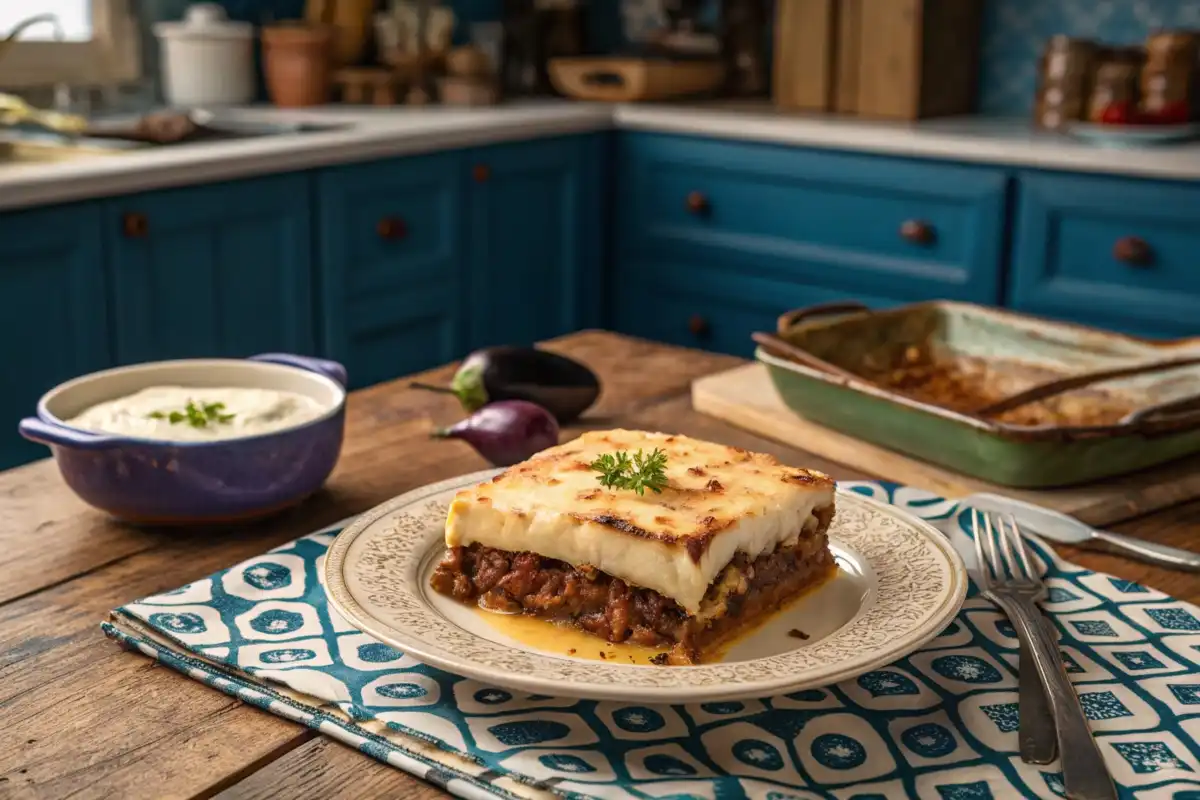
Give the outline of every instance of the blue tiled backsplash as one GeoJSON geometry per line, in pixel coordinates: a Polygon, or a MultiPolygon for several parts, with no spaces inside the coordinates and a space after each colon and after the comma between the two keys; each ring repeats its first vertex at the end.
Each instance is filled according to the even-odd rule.
{"type": "MultiPolygon", "coordinates": [[[[1200,0],[987,0],[981,87],[980,111],[1000,115],[1027,114],[1032,104],[1037,61],[1046,38],[1057,33],[1091,37],[1119,43],[1142,41],[1148,32],[1163,27],[1200,28],[1200,0]]],[[[590,24],[593,46],[605,50],[619,45],[622,37],[621,5],[636,18],[638,8],[653,0],[591,0],[590,24]]],[[[256,22],[269,15],[279,20],[299,16],[305,0],[221,0],[232,17],[256,22]]],[[[452,0],[461,18],[469,22],[498,17],[502,0],[452,0]]],[[[141,0],[149,19],[177,19],[190,0],[141,0]]]]}

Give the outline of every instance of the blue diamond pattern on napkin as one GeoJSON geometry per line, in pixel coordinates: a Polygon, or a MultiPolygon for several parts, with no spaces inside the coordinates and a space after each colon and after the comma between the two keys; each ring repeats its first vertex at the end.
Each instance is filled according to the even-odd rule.
{"type": "MultiPolygon", "coordinates": [[[[126,646],[230,695],[318,730],[463,797],[691,798],[769,800],[816,798],[1049,798],[1063,796],[1058,767],[1023,765],[1017,754],[1016,642],[1006,621],[972,588],[958,619],[919,652],[842,684],[759,700],[656,707],[519,694],[432,669],[354,629],[329,606],[319,579],[324,554],[337,532],[333,530],[310,535],[201,581],[118,608],[104,631],[126,646]]],[[[1045,604],[1058,629],[1069,672],[1123,799],[1200,797],[1200,609],[1135,584],[1082,570],[1036,544],[1055,591],[1045,604]]],[[[967,513],[948,500],[895,484],[855,481],[841,486],[893,503],[937,525],[971,564],[967,513]]]]}

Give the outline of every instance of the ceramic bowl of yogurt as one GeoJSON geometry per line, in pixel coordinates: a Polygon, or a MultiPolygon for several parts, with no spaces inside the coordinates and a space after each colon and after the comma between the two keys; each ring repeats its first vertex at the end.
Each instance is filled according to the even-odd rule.
{"type": "Polygon", "coordinates": [[[342,365],[326,360],[276,353],[241,359],[193,359],[146,363],[88,374],[55,387],[39,400],[36,416],[21,420],[18,431],[27,439],[49,445],[67,485],[85,502],[125,521],[148,524],[215,524],[268,516],[299,502],[322,487],[339,458],[344,434],[346,371],[342,365]]]}

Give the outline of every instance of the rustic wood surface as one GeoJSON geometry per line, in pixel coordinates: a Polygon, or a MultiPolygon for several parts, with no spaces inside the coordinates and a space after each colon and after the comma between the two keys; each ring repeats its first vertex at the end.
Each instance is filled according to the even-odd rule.
{"type": "MultiPolygon", "coordinates": [[[[443,793],[416,779],[120,649],[104,637],[97,626],[109,610],[133,599],[179,586],[426,483],[487,466],[466,444],[429,441],[429,429],[459,417],[454,399],[412,389],[402,380],[354,393],[349,403],[347,437],[343,457],[326,490],[300,507],[273,520],[236,530],[180,531],[130,528],[110,521],[79,503],[61,482],[52,462],[45,461],[0,474],[0,691],[0,798],[274,798],[429,798],[443,793]]],[[[583,332],[546,345],[587,362],[601,375],[605,390],[597,406],[564,436],[589,428],[624,426],[679,432],[773,453],[791,463],[822,469],[843,480],[866,475],[693,412],[688,394],[692,379],[738,365],[737,359],[644,342],[601,332],[583,332]]],[[[1063,555],[1087,566],[1145,584],[1193,602],[1200,601],[1200,577],[1151,567],[1117,557],[1062,548],[1063,555]]],[[[1195,502],[1109,527],[1119,531],[1178,546],[1195,546],[1200,530],[1200,503],[1195,502]]],[[[419,376],[425,382],[448,381],[452,366],[419,376]]]]}

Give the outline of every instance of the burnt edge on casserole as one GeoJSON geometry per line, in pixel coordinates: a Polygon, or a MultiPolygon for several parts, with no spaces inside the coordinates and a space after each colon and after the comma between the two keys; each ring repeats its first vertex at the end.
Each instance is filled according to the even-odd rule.
{"type": "Polygon", "coordinates": [[[693,615],[659,592],[629,585],[588,565],[576,566],[528,552],[511,552],[475,545],[449,548],[430,579],[432,588],[442,594],[496,612],[519,613],[572,626],[605,640],[671,649],[653,660],[660,665],[686,665],[701,662],[707,654],[742,631],[753,628],[765,618],[828,577],[836,566],[826,536],[836,510],[833,504],[813,510],[818,524],[795,541],[752,559],[740,551],[710,585],[698,612],[693,615]]]}

